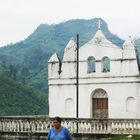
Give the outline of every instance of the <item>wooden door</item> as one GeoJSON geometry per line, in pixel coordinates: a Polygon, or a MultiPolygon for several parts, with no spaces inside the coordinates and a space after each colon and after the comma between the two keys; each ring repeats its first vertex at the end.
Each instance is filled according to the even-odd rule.
{"type": "Polygon", "coordinates": [[[98,118],[96,119],[103,118],[108,118],[108,98],[93,98],[93,118],[98,118]]]}

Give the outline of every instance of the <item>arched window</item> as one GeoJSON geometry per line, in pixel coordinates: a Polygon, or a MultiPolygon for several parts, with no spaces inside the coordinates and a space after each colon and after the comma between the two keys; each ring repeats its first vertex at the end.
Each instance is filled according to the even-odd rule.
{"type": "Polygon", "coordinates": [[[110,72],[110,59],[107,57],[103,57],[102,62],[102,71],[105,72],[110,72]]]}
{"type": "Polygon", "coordinates": [[[94,57],[92,57],[92,56],[88,58],[88,73],[91,73],[96,71],[95,62],[96,61],[94,57]]]}

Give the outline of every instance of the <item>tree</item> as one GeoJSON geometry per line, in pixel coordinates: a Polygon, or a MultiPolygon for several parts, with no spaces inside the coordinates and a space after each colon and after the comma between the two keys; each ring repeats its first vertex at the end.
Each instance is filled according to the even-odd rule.
{"type": "Polygon", "coordinates": [[[1,75],[5,76],[9,75],[9,70],[8,66],[5,61],[3,61],[0,63],[1,69],[1,75]]]}
{"type": "Polygon", "coordinates": [[[9,70],[9,75],[12,79],[16,81],[17,77],[17,73],[18,71],[16,67],[17,66],[15,66],[11,64],[10,63],[9,70]]]}
{"type": "Polygon", "coordinates": [[[21,70],[21,75],[22,83],[25,84],[27,79],[28,74],[29,76],[29,71],[27,67],[22,67],[21,70]]]}

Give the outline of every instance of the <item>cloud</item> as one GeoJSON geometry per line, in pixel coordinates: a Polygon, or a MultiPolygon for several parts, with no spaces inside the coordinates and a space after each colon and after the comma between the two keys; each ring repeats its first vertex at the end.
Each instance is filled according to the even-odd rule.
{"type": "Polygon", "coordinates": [[[65,20],[74,19],[80,18],[89,19],[96,17],[101,17],[108,23],[110,31],[124,38],[129,35],[136,36],[140,35],[139,27],[140,23],[139,14],[139,0],[0,0],[0,22],[1,20],[0,29],[0,45],[2,45],[6,44],[10,42],[16,42],[25,38],[29,35],[42,23],[49,23],[47,24],[57,23],[61,22],[65,20]]]}

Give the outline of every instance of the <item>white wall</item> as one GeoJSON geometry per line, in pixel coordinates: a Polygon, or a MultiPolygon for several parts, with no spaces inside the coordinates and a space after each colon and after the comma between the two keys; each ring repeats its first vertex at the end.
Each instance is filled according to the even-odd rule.
{"type": "MultiPolygon", "coordinates": [[[[136,110],[139,110],[139,106],[138,108],[139,103],[138,98],[138,94],[140,93],[140,89],[139,91],[138,88],[140,85],[139,83],[110,83],[106,84],[102,83],[101,84],[97,83],[99,84],[90,84],[80,85],[79,95],[80,101],[80,112],[79,116],[82,118],[90,118],[92,115],[92,102],[91,98],[92,94],[93,91],[99,88],[103,89],[107,92],[108,96],[108,103],[109,103],[108,107],[109,114],[109,118],[140,118],[140,115],[138,111],[136,110]],[[128,97],[134,97],[136,102],[136,107],[135,105],[136,111],[134,112],[128,112],[126,108],[126,101],[128,97]]],[[[93,82],[96,82],[96,78],[95,81],[93,82]]]]}
{"type": "MultiPolygon", "coordinates": [[[[103,89],[107,92],[108,96],[108,104],[109,118],[140,118],[140,108],[139,110],[140,102],[140,83],[139,74],[135,52],[133,46],[122,49],[111,43],[104,38],[102,44],[95,44],[94,39],[83,46],[79,50],[79,118],[92,118],[92,98],[91,98],[93,91],[99,88],[103,89]],[[96,60],[96,73],[87,73],[87,60],[89,56],[93,56],[96,60]],[[102,61],[101,61],[104,56],[109,57],[110,61],[110,72],[102,72],[102,61]],[[127,97],[133,98],[135,100],[127,101],[127,97]],[[131,105],[132,103],[133,109],[128,109],[131,105]]],[[[59,65],[57,56],[53,57],[56,62],[50,61],[48,65],[49,77],[48,75],[49,81],[49,113],[50,117],[56,116],[69,117],[76,117],[76,67],[75,58],[76,60],[75,51],[75,45],[72,40],[67,46],[65,51],[64,58],[62,62],[62,68],[61,66],[62,73],[58,74],[59,65]],[[70,46],[72,43],[72,47],[70,46]],[[75,57],[72,59],[71,57],[75,57]]],[[[101,35],[104,37],[100,31],[97,35],[101,35]]]]}
{"type": "Polygon", "coordinates": [[[75,93],[76,89],[75,85],[52,85],[54,86],[49,86],[49,93],[52,93],[50,94],[49,95],[49,116],[52,117],[56,116],[67,117],[75,117],[76,111],[76,95],[75,93]],[[72,108],[66,109],[66,100],[70,98],[73,99],[73,103],[71,107],[72,108]],[[68,111],[69,109],[69,113],[68,111]]]}

